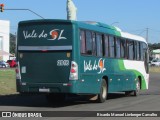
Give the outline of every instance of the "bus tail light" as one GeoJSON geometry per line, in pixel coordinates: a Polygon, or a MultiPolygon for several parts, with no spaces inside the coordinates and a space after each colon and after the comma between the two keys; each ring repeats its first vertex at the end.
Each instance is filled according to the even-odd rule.
{"type": "Polygon", "coordinates": [[[78,80],[78,66],[76,62],[72,61],[71,64],[70,75],[69,80],[78,80]]]}
{"type": "Polygon", "coordinates": [[[16,79],[21,79],[20,70],[20,66],[18,61],[17,63],[16,67],[17,66],[15,70],[16,74],[16,79]]]}

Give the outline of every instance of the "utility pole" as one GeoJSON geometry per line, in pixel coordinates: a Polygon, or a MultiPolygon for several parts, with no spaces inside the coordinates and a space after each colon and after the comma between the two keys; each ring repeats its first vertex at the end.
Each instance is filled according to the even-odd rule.
{"type": "Polygon", "coordinates": [[[149,40],[149,36],[148,38],[149,28],[146,28],[146,40],[148,44],[149,40]]]}

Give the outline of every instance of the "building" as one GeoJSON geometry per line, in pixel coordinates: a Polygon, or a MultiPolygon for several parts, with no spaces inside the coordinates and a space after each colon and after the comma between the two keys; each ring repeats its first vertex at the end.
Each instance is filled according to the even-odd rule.
{"type": "Polygon", "coordinates": [[[152,57],[155,59],[160,59],[160,49],[155,49],[157,50],[153,50],[152,53],[152,57]]]}
{"type": "Polygon", "coordinates": [[[9,58],[9,54],[10,56],[9,52],[10,44],[9,45],[10,41],[9,43],[10,35],[10,22],[6,20],[0,20],[0,60],[2,60],[7,61],[9,58]]]}

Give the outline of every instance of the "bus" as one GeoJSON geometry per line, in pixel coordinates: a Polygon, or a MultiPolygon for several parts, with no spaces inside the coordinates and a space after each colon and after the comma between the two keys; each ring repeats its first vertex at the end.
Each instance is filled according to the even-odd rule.
{"type": "Polygon", "coordinates": [[[16,71],[17,91],[21,93],[32,93],[45,94],[48,100],[52,101],[57,100],[64,100],[67,94],[80,95],[97,95],[97,102],[103,103],[107,99],[108,93],[121,92],[125,92],[125,94],[137,96],[140,90],[148,89],[149,79],[148,56],[148,46],[146,40],[142,37],[125,32],[116,27],[108,25],[103,23],[90,21],[74,21],[70,20],[48,19],[43,20],[32,20],[20,22],[18,26],[17,41],[17,66],[16,71]]]}

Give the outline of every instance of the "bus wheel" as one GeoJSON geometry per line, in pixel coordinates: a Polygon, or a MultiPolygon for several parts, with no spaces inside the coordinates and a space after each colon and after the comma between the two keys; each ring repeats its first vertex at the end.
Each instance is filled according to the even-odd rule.
{"type": "Polygon", "coordinates": [[[47,95],[46,94],[46,98],[49,103],[60,102],[61,102],[65,101],[66,95],[64,94],[57,94],[51,93],[47,95]]]}
{"type": "Polygon", "coordinates": [[[140,91],[140,82],[139,77],[136,84],[136,90],[133,91],[133,95],[136,96],[138,96],[140,91]]]}
{"type": "Polygon", "coordinates": [[[107,84],[105,80],[103,79],[101,84],[100,93],[99,92],[97,102],[101,103],[105,102],[105,101],[107,98],[107,93],[108,95],[107,90],[107,84]]]}

